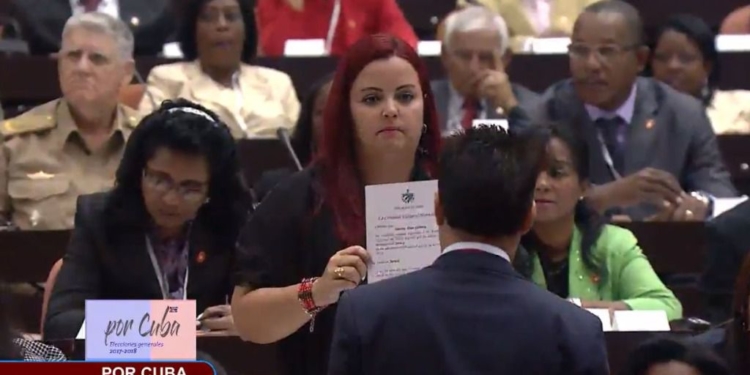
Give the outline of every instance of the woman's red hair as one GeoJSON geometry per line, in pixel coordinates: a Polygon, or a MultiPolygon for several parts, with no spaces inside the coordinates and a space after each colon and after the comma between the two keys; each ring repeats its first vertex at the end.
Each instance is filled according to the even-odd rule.
{"type": "Polygon", "coordinates": [[[421,59],[412,47],[399,38],[385,34],[375,34],[361,39],[351,46],[339,62],[324,112],[323,134],[315,156],[315,163],[320,169],[323,204],[332,210],[337,235],[345,246],[361,245],[365,242],[364,203],[364,187],[359,177],[354,149],[354,126],[350,104],[350,91],[353,83],[363,69],[373,61],[385,59],[395,56],[406,60],[417,72],[424,97],[424,121],[426,128],[421,137],[418,148],[424,152],[415,151],[415,166],[422,169],[430,178],[434,178],[436,172],[438,154],[441,140],[436,110],[427,70],[421,59]]]}

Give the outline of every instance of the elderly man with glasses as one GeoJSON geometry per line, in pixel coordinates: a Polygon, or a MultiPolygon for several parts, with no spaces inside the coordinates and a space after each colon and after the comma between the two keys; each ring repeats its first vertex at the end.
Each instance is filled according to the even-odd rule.
{"type": "Polygon", "coordinates": [[[589,161],[592,186],[585,196],[590,206],[598,211],[627,220],[701,221],[711,217],[714,197],[734,197],[736,193],[721,159],[715,135],[701,104],[697,100],[652,79],[637,77],[647,62],[649,50],[643,43],[643,27],[639,12],[625,1],[609,0],[589,5],[576,20],[569,50],[571,78],[553,85],[544,96],[542,108],[532,114],[540,121],[560,121],[574,127],[587,142],[591,151],[589,161]]]}

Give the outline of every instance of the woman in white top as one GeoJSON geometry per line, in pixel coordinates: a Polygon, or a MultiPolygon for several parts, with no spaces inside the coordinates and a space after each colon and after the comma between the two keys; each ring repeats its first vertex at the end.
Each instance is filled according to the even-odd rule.
{"type": "Polygon", "coordinates": [[[184,21],[179,36],[180,45],[186,61],[155,67],[149,75],[147,89],[138,109],[145,115],[151,112],[167,99],[183,98],[196,102],[213,111],[229,126],[235,139],[260,136],[274,136],[278,127],[293,128],[298,118],[300,106],[291,78],[285,73],[272,69],[248,64],[254,57],[257,49],[252,4],[247,0],[187,0],[184,9],[184,21]]]}
{"type": "Polygon", "coordinates": [[[723,91],[717,89],[720,69],[718,65],[718,54],[715,44],[715,35],[704,21],[692,15],[677,15],[670,18],[657,33],[650,66],[654,77],[678,90],[695,97],[703,102],[716,134],[737,133],[750,133],[750,91],[742,90],[723,91]]]}

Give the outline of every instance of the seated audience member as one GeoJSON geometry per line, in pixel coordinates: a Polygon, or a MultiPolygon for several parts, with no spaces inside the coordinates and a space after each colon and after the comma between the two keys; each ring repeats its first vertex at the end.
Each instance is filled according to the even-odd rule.
{"type": "Polygon", "coordinates": [[[513,118],[515,122],[526,120],[527,116],[520,108],[534,108],[539,100],[539,96],[525,87],[510,82],[505,70],[511,59],[511,53],[508,47],[508,31],[503,18],[480,6],[472,6],[460,10],[449,15],[445,22],[445,32],[442,43],[442,62],[447,74],[447,79],[433,81],[432,86],[440,118],[441,130],[444,136],[461,129],[466,129],[472,126],[472,119],[490,119],[513,118]]]}
{"type": "Polygon", "coordinates": [[[233,265],[233,248],[240,227],[244,222],[249,202],[240,178],[235,144],[229,131],[216,115],[200,106],[184,100],[167,101],[156,111],[145,118],[134,131],[117,172],[115,188],[109,192],[83,196],[78,201],[74,231],[51,295],[44,327],[44,338],[49,339],[74,338],[84,320],[85,301],[92,299],[124,300],[129,299],[195,299],[199,311],[204,311],[201,329],[231,332],[233,324],[227,300],[231,289],[231,272],[233,265]]]}
{"type": "MultiPolygon", "coordinates": [[[[290,142],[292,147],[302,166],[307,166],[312,160],[322,130],[323,114],[333,78],[333,74],[329,74],[312,85],[302,104],[299,118],[293,132],[290,142]]],[[[294,173],[291,169],[279,169],[265,172],[254,185],[253,189],[256,199],[259,203],[280,181],[294,173]]]]}
{"type": "Polygon", "coordinates": [[[328,375],[382,374],[554,374],[608,375],[607,351],[600,321],[591,314],[523,279],[513,268],[511,263],[522,235],[530,229],[534,220],[534,184],[544,162],[546,138],[541,131],[527,131],[523,134],[510,133],[483,125],[447,139],[439,160],[438,194],[435,200],[435,214],[443,253],[431,266],[400,277],[357,288],[345,293],[339,300],[328,375]],[[504,338],[498,343],[498,333],[504,338]]]}
{"type": "Polygon", "coordinates": [[[349,47],[362,37],[378,33],[389,33],[403,40],[416,49],[418,39],[411,26],[405,18],[396,0],[335,0],[331,1],[309,0],[257,0],[256,12],[261,53],[266,56],[283,56],[286,42],[291,39],[324,39],[327,51],[332,55],[344,55],[349,47]]]}
{"type": "Polygon", "coordinates": [[[552,136],[547,147],[550,158],[548,169],[541,173],[537,181],[535,193],[536,218],[532,230],[521,240],[527,256],[516,256],[516,265],[521,273],[549,291],[563,298],[570,298],[585,308],[604,308],[612,310],[664,310],[670,320],[682,318],[682,306],[674,295],[661,281],[642,252],[634,235],[626,229],[606,224],[602,217],[588,208],[583,198],[590,187],[588,157],[589,151],[586,145],[568,126],[555,125],[550,128],[552,136]]]}
{"type": "Polygon", "coordinates": [[[23,0],[12,0],[11,11],[13,16],[18,19],[22,27],[22,34],[29,45],[30,53],[35,54],[48,54],[57,53],[61,47],[61,34],[66,22],[70,17],[90,12],[100,12],[120,20],[130,28],[135,36],[134,51],[136,55],[155,56],[162,52],[164,45],[174,31],[174,17],[169,0],[47,0],[42,2],[23,0]]]}
{"type": "Polygon", "coordinates": [[[592,187],[587,194],[587,200],[598,212],[624,215],[633,220],[701,221],[712,216],[713,197],[734,197],[736,193],[721,159],[715,135],[702,105],[695,99],[653,79],[637,77],[648,61],[649,50],[643,44],[643,28],[639,12],[625,1],[605,0],[588,6],[576,21],[569,50],[571,78],[551,86],[545,95],[543,107],[532,114],[540,116],[541,123],[551,120],[567,123],[581,129],[592,152],[589,161],[592,187]]]}
{"type": "Polygon", "coordinates": [[[145,115],[156,109],[163,100],[185,98],[200,104],[217,113],[228,126],[236,139],[257,136],[275,136],[278,127],[290,128],[294,126],[299,114],[299,102],[290,77],[285,73],[272,69],[249,64],[254,57],[256,50],[255,25],[251,0],[188,0],[184,9],[184,21],[180,30],[179,42],[186,61],[156,67],[149,73],[147,89],[138,109],[145,115]]]}
{"type": "Polygon", "coordinates": [[[111,188],[115,171],[122,155],[127,138],[138,120],[137,113],[118,103],[118,92],[131,81],[134,68],[132,55],[133,37],[129,29],[119,20],[103,13],[85,13],[69,18],[64,30],[58,65],[62,98],[36,107],[13,119],[5,121],[0,129],[2,148],[0,155],[0,221],[7,222],[23,230],[35,229],[44,230],[72,228],[76,198],[82,194],[90,194],[111,188]]]}
{"type": "Polygon", "coordinates": [[[667,338],[656,338],[639,345],[634,351],[629,354],[628,359],[619,375],[730,375],[731,373],[725,363],[706,349],[702,347],[667,338]]]}
{"type": "Polygon", "coordinates": [[[365,248],[364,185],[429,180],[434,175],[440,141],[440,132],[426,68],[414,49],[398,38],[383,33],[364,38],[350,48],[338,64],[323,118],[323,130],[315,161],[302,171],[281,182],[263,201],[241,232],[237,252],[238,271],[232,306],[237,331],[243,339],[257,343],[278,342],[277,351],[288,375],[326,374],[337,299],[342,291],[351,289],[365,280],[368,254],[365,248]]]}
{"type": "Polygon", "coordinates": [[[9,310],[4,291],[0,290],[0,361],[66,361],[65,355],[60,350],[55,347],[38,342],[25,339],[16,333],[12,327],[9,317],[9,310]]]}
{"type": "Polygon", "coordinates": [[[736,279],[732,305],[732,319],[726,323],[694,337],[695,342],[712,348],[723,356],[731,365],[736,373],[741,375],[750,374],[750,256],[746,256],[740,267],[739,273],[736,279]]]}
{"type": "Polygon", "coordinates": [[[651,60],[651,69],[654,77],[677,90],[697,98],[704,104],[715,133],[750,133],[750,91],[743,90],[723,91],[717,89],[720,69],[715,40],[716,36],[705,22],[699,18],[691,15],[684,14],[671,17],[658,32],[651,60]]]}
{"type": "Polygon", "coordinates": [[[457,0],[457,6],[461,7],[471,3],[479,4],[502,16],[508,23],[508,27],[512,35],[511,44],[514,51],[523,50],[524,45],[532,38],[537,37],[541,38],[550,37],[567,37],[571,35],[574,21],[585,7],[600,0],[535,0],[531,1],[523,0],[457,0]]]}
{"type": "Polygon", "coordinates": [[[706,223],[706,234],[708,255],[706,261],[706,267],[700,281],[700,287],[706,298],[707,318],[714,323],[722,322],[732,318],[732,302],[734,297],[736,281],[743,261],[750,253],[750,203],[750,199],[706,223]]]}
{"type": "Polygon", "coordinates": [[[723,21],[720,28],[720,34],[737,34],[741,35],[750,34],[750,4],[736,9],[729,14],[723,21]]]}

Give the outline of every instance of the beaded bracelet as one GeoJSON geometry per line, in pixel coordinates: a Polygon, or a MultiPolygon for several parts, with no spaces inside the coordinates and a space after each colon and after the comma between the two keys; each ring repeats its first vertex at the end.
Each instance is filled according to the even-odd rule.
{"type": "Polygon", "coordinates": [[[312,333],[314,330],[315,315],[322,310],[322,307],[317,306],[313,298],[312,291],[312,287],[314,283],[318,278],[316,277],[314,278],[307,278],[303,279],[299,285],[298,294],[298,299],[307,314],[311,317],[310,326],[310,332],[312,333]]]}

